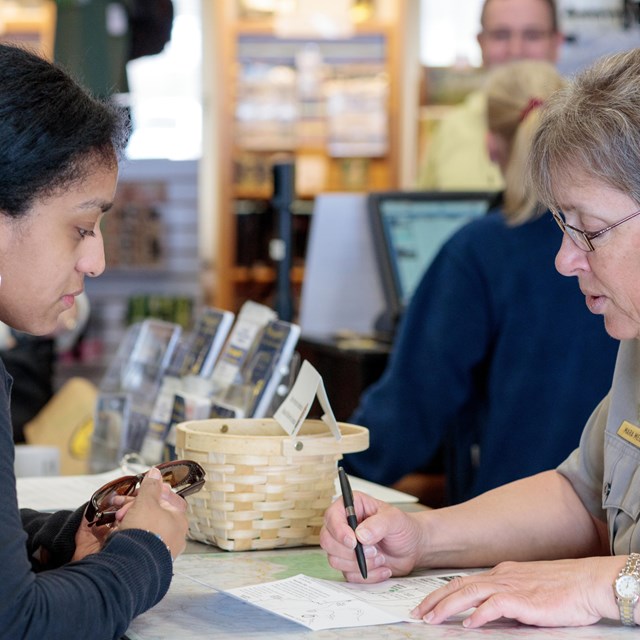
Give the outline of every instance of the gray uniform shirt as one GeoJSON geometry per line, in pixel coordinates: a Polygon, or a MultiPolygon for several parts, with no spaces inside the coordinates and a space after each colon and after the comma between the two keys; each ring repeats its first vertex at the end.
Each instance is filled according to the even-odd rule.
{"type": "Polygon", "coordinates": [[[627,340],[621,342],[616,363],[611,390],[596,408],[587,423],[582,434],[579,447],[558,467],[558,471],[568,479],[585,506],[593,516],[607,522],[611,554],[624,555],[633,551],[640,552],[640,528],[637,523],[640,517],[640,340],[627,340]]]}

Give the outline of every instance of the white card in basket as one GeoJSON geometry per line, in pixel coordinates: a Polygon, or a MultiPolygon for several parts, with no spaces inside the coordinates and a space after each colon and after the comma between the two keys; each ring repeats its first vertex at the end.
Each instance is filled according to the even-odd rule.
{"type": "Polygon", "coordinates": [[[325,413],[320,418],[328,425],[336,440],[340,440],[342,436],[329,402],[321,375],[308,361],[304,359],[299,373],[293,386],[288,395],[274,414],[274,418],[289,435],[295,436],[306,418],[317,395],[320,404],[325,413]]]}

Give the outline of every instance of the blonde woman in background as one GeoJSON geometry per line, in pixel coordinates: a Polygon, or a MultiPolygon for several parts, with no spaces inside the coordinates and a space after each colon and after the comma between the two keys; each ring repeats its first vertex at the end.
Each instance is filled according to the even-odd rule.
{"type": "Polygon", "coordinates": [[[528,184],[527,175],[528,158],[532,139],[538,126],[541,106],[549,95],[564,86],[564,81],[552,65],[542,61],[531,60],[508,64],[495,70],[489,78],[487,86],[487,121],[488,125],[487,146],[491,160],[499,166],[506,182],[503,194],[502,211],[509,224],[513,225],[526,222],[543,213],[528,184]]]}
{"type": "Polygon", "coordinates": [[[525,180],[526,157],[539,120],[541,104],[564,83],[552,65],[542,61],[519,61],[501,66],[488,78],[489,151],[504,173],[507,184],[502,206],[459,230],[445,244],[421,280],[403,320],[386,370],[381,379],[366,391],[350,421],[370,428],[370,448],[364,452],[345,456],[344,466],[354,475],[409,491],[431,506],[457,503],[506,483],[556,466],[574,449],[591,410],[609,387],[618,345],[584,306],[583,298],[576,286],[554,270],[554,257],[560,242],[553,217],[538,206],[525,180]],[[439,463],[444,468],[446,496],[433,480],[439,463]],[[571,327],[571,332],[558,332],[558,317],[571,327]]]}
{"type": "MultiPolygon", "coordinates": [[[[491,191],[504,188],[503,177],[497,166],[490,161],[484,142],[487,128],[486,116],[487,96],[483,90],[473,91],[438,122],[429,138],[426,156],[417,181],[418,188],[428,190],[482,190],[491,191]]],[[[559,29],[558,12],[555,0],[484,0],[480,17],[480,31],[477,38],[481,53],[483,68],[489,72],[506,63],[527,59],[557,62],[564,37],[559,29]]]]}

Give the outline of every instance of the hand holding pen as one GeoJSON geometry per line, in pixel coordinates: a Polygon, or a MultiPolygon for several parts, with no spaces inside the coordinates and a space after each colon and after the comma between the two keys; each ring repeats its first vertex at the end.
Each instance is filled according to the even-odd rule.
{"type": "MultiPolygon", "coordinates": [[[[338,474],[348,525],[355,531],[358,524],[354,506],[353,495],[347,475],[342,467],[338,467],[338,474]]],[[[359,541],[356,541],[355,553],[361,575],[365,580],[367,577],[367,569],[366,562],[362,545],[359,541]]]]}

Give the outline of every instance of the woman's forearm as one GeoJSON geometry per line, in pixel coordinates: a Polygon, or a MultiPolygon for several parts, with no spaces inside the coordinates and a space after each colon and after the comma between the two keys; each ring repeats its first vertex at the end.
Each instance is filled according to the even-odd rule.
{"type": "Polygon", "coordinates": [[[501,487],[459,505],[417,514],[425,533],[424,553],[417,565],[427,567],[461,567],[492,566],[504,560],[529,560],[571,558],[605,554],[608,550],[606,523],[594,519],[584,506],[566,478],[555,471],[548,471],[501,487]]]}

